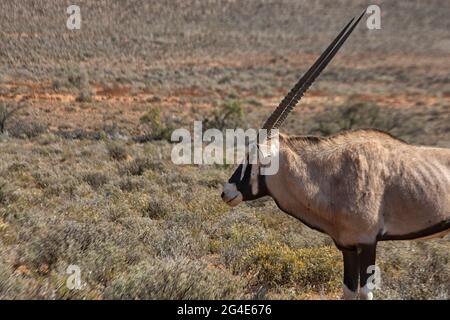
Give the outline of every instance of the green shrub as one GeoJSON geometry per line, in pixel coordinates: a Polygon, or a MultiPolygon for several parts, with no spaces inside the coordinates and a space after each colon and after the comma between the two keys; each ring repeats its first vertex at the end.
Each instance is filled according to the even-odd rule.
{"type": "Polygon", "coordinates": [[[231,129],[242,127],[243,121],[243,110],[240,102],[236,100],[231,100],[224,103],[220,108],[215,108],[207,117],[203,125],[203,129],[215,128],[220,130],[231,129]]]}
{"type": "Polygon", "coordinates": [[[254,249],[250,250],[244,258],[243,264],[246,266],[247,270],[255,274],[259,284],[271,286],[278,285],[299,285],[309,289],[321,287],[325,287],[328,289],[334,289],[339,285],[342,269],[341,262],[341,258],[336,249],[330,247],[306,248],[292,249],[281,243],[269,244],[260,243],[254,249]]]}
{"type": "Polygon", "coordinates": [[[249,249],[254,248],[255,245],[265,240],[267,236],[267,232],[258,225],[255,226],[248,223],[241,222],[233,224],[224,236],[227,239],[220,245],[220,251],[222,260],[226,266],[231,266],[233,270],[242,271],[242,269],[240,264],[243,256],[249,249]]]}
{"type": "Polygon", "coordinates": [[[140,118],[140,122],[143,128],[144,135],[136,139],[140,142],[145,142],[155,140],[165,140],[170,141],[171,134],[174,129],[169,119],[163,119],[161,109],[157,107],[152,108],[140,118]]]}

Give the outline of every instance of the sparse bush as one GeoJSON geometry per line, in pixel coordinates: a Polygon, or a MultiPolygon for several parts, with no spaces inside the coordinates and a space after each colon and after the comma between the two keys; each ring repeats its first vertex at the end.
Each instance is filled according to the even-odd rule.
{"type": "Polygon", "coordinates": [[[248,104],[259,107],[262,106],[262,103],[259,101],[255,99],[249,99],[247,102],[248,104]]]}
{"type": "Polygon", "coordinates": [[[25,298],[26,287],[24,279],[19,275],[15,274],[13,268],[0,256],[0,299],[4,300],[7,299],[17,299],[22,297],[25,298]]]}
{"type": "Polygon", "coordinates": [[[254,249],[250,250],[243,260],[243,264],[247,266],[247,270],[256,274],[259,283],[270,286],[277,285],[298,285],[308,288],[306,289],[321,288],[336,289],[340,282],[342,269],[341,262],[341,255],[339,255],[337,250],[331,247],[307,248],[292,249],[282,244],[276,243],[274,244],[259,244],[254,249]]]}
{"type": "Polygon", "coordinates": [[[432,131],[437,132],[437,128],[445,126],[446,120],[441,115],[446,113],[441,110],[434,110],[440,116],[433,116],[433,112],[429,112],[429,118],[424,118],[423,114],[391,108],[381,107],[373,103],[367,103],[351,97],[345,104],[337,107],[330,106],[324,111],[313,117],[307,125],[309,134],[317,134],[326,136],[345,130],[367,128],[373,128],[388,132],[399,138],[411,143],[426,144],[437,144],[440,140],[427,132],[432,131]]]}
{"type": "Polygon", "coordinates": [[[15,121],[13,125],[12,124],[8,130],[11,136],[19,138],[33,138],[38,136],[47,132],[47,125],[44,124],[40,122],[32,121],[15,121]]]}
{"type": "Polygon", "coordinates": [[[156,95],[154,96],[153,96],[149,98],[148,97],[146,101],[150,103],[160,103],[162,101],[161,97],[160,97],[156,95]]]}
{"type": "Polygon", "coordinates": [[[94,172],[88,172],[84,174],[83,175],[83,180],[91,186],[95,190],[99,188],[108,182],[109,180],[108,176],[106,175],[102,172],[92,171],[94,172]]]}
{"type": "Polygon", "coordinates": [[[18,104],[11,102],[0,101],[0,133],[4,133],[6,129],[6,124],[18,111],[24,107],[24,104],[18,104]]]}
{"type": "Polygon", "coordinates": [[[114,224],[105,222],[91,223],[83,223],[75,221],[58,219],[58,218],[41,217],[42,213],[37,213],[41,216],[26,216],[31,220],[23,222],[21,232],[19,236],[22,241],[18,250],[20,254],[15,262],[16,264],[27,265],[30,269],[47,273],[60,268],[65,271],[68,264],[76,262],[82,269],[88,271],[84,276],[88,283],[93,283],[94,286],[107,284],[114,274],[139,261],[144,257],[137,235],[127,230],[119,230],[114,224]],[[33,241],[26,241],[32,237],[33,241]]]}
{"type": "MultiPolygon", "coordinates": [[[[199,258],[205,255],[209,250],[209,242],[206,234],[199,230],[194,228],[190,228],[176,222],[168,221],[164,223],[165,228],[154,235],[150,245],[157,254],[158,256],[165,257],[182,257],[199,258]]],[[[182,215],[185,213],[180,211],[180,212],[176,214],[182,215]]]]}
{"type": "Polygon", "coordinates": [[[375,298],[394,299],[412,299],[416,300],[431,299],[449,299],[450,295],[450,252],[446,248],[445,240],[438,242],[418,242],[412,251],[410,248],[411,244],[400,245],[398,244],[392,244],[388,247],[382,246],[379,250],[381,256],[378,260],[381,270],[381,279],[380,290],[375,292],[375,298]]]}
{"type": "Polygon", "coordinates": [[[187,299],[191,300],[200,299],[236,299],[242,297],[242,289],[245,284],[245,282],[223,270],[211,267],[201,261],[184,258],[168,258],[140,264],[133,268],[129,272],[114,280],[106,290],[105,297],[109,299],[187,299]]]}
{"type": "Polygon", "coordinates": [[[67,140],[101,140],[105,138],[107,138],[107,134],[104,130],[98,131],[87,130],[80,128],[76,128],[78,129],[70,130],[61,130],[63,129],[58,130],[55,134],[60,137],[67,140]]]}
{"type": "Polygon", "coordinates": [[[76,97],[76,101],[79,102],[88,102],[92,101],[93,93],[93,91],[90,85],[87,70],[83,68],[81,68],[78,72],[69,76],[68,81],[79,90],[78,96],[76,97]]]}
{"type": "Polygon", "coordinates": [[[17,198],[17,197],[14,193],[14,191],[8,184],[6,181],[2,181],[2,179],[0,179],[0,205],[6,205],[10,203],[15,201],[17,198]]]}
{"type": "Polygon", "coordinates": [[[93,93],[89,87],[85,87],[81,89],[80,89],[79,93],[75,100],[78,102],[91,102],[92,100],[93,93]]]}
{"type": "Polygon", "coordinates": [[[52,82],[52,87],[55,91],[62,90],[60,89],[64,88],[64,82],[60,79],[54,79],[52,82]]]}
{"type": "Polygon", "coordinates": [[[234,271],[240,272],[243,270],[241,264],[243,255],[251,248],[267,239],[267,234],[264,229],[257,225],[255,226],[248,223],[240,222],[232,225],[225,236],[226,240],[221,243],[220,248],[221,257],[225,265],[230,266],[234,271]]]}
{"type": "Polygon", "coordinates": [[[145,183],[140,177],[126,176],[120,181],[119,186],[122,191],[130,192],[143,189],[145,185],[145,183]]]}
{"type": "Polygon", "coordinates": [[[315,117],[312,121],[315,125],[311,130],[313,134],[317,133],[325,136],[333,134],[342,130],[346,130],[362,128],[374,128],[390,132],[394,128],[399,125],[399,114],[391,111],[392,114],[388,114],[388,111],[383,110],[375,104],[357,101],[350,99],[347,103],[341,106],[330,108],[324,112],[315,117]]]}
{"type": "Polygon", "coordinates": [[[155,140],[165,140],[170,141],[170,137],[173,130],[174,129],[169,119],[163,119],[161,109],[157,107],[152,108],[140,118],[140,122],[143,128],[144,134],[143,136],[137,138],[137,141],[142,142],[150,141],[155,140]]]}
{"type": "Polygon", "coordinates": [[[158,219],[162,218],[166,215],[171,212],[171,206],[169,201],[170,200],[165,197],[161,198],[151,199],[145,209],[143,213],[144,216],[147,217],[154,219],[158,219]]]}
{"type": "Polygon", "coordinates": [[[160,169],[162,164],[158,162],[152,161],[151,159],[144,157],[139,157],[125,164],[124,164],[119,167],[119,171],[121,174],[134,175],[142,175],[146,170],[153,169],[160,169]]]}
{"type": "Polygon", "coordinates": [[[43,189],[45,195],[50,196],[66,194],[72,195],[79,184],[79,179],[71,175],[66,175],[62,177],[56,172],[53,170],[42,170],[36,171],[31,174],[35,185],[39,188],[43,189]]]}
{"type": "Polygon", "coordinates": [[[39,144],[43,146],[50,145],[59,141],[60,140],[59,137],[52,133],[46,133],[48,134],[44,134],[40,135],[38,140],[39,144]]]}
{"type": "Polygon", "coordinates": [[[204,130],[211,128],[215,128],[220,130],[231,129],[237,128],[242,126],[243,116],[243,110],[240,102],[236,100],[230,100],[225,103],[220,107],[213,110],[207,117],[203,125],[204,130]]]}
{"type": "Polygon", "coordinates": [[[126,147],[122,144],[120,144],[116,142],[111,142],[106,145],[109,156],[114,160],[121,161],[127,159],[128,155],[128,151],[126,147]]]}
{"type": "Polygon", "coordinates": [[[101,130],[99,133],[99,138],[102,139],[106,138],[115,140],[118,139],[126,140],[127,138],[126,134],[120,129],[118,125],[115,122],[111,124],[107,124],[103,125],[101,130]]]}

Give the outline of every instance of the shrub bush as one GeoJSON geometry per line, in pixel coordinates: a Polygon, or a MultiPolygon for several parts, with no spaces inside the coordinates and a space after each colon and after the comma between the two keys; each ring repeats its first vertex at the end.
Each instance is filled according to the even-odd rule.
{"type": "Polygon", "coordinates": [[[447,249],[448,244],[448,240],[438,240],[436,241],[419,242],[414,246],[409,243],[402,244],[396,243],[389,246],[381,245],[378,251],[379,255],[378,262],[381,269],[381,279],[380,290],[375,292],[375,298],[392,299],[406,299],[410,300],[437,299],[443,299],[448,300],[450,297],[450,253],[447,249]]]}
{"type": "Polygon", "coordinates": [[[239,299],[242,295],[242,289],[245,284],[245,282],[223,270],[212,267],[201,261],[197,260],[194,261],[186,258],[168,258],[142,263],[133,268],[112,282],[105,292],[106,299],[173,299],[177,300],[188,299],[239,299]]]}
{"type": "Polygon", "coordinates": [[[4,133],[6,129],[6,125],[9,120],[22,108],[25,106],[22,104],[18,104],[11,102],[8,103],[3,101],[0,101],[0,133],[4,133]]]}
{"type": "Polygon", "coordinates": [[[79,89],[79,93],[75,100],[78,102],[88,102],[92,101],[93,94],[94,94],[89,82],[89,77],[87,72],[84,68],[80,70],[79,70],[78,74],[72,75],[69,78],[69,82],[71,83],[79,89]]]}
{"type": "Polygon", "coordinates": [[[170,141],[171,134],[174,129],[169,119],[163,119],[161,111],[159,107],[152,108],[140,118],[140,121],[144,131],[144,135],[135,139],[140,142],[144,142],[156,140],[165,140],[170,141]]]}
{"type": "Polygon", "coordinates": [[[116,142],[111,142],[106,145],[109,156],[114,160],[121,161],[127,159],[128,155],[128,151],[126,147],[122,144],[120,144],[116,142]]]}
{"type": "Polygon", "coordinates": [[[8,131],[11,136],[18,138],[33,138],[47,132],[48,128],[45,124],[39,122],[31,121],[28,122],[16,120],[12,125],[8,127],[8,131]]]}
{"type": "Polygon", "coordinates": [[[17,299],[27,297],[24,295],[26,288],[25,281],[18,275],[14,273],[14,271],[10,265],[0,257],[0,299],[4,300],[9,299],[17,299]]]}
{"type": "Polygon", "coordinates": [[[231,100],[226,102],[220,107],[213,110],[207,117],[203,125],[204,130],[211,128],[220,129],[218,130],[232,129],[242,127],[243,121],[243,110],[240,102],[236,100],[231,100]]]}
{"type": "Polygon", "coordinates": [[[336,249],[329,247],[307,248],[292,249],[281,243],[269,244],[260,243],[254,249],[250,250],[244,258],[243,263],[247,270],[254,273],[259,283],[267,286],[282,285],[299,285],[311,289],[321,287],[326,287],[329,289],[334,289],[339,285],[342,270],[341,261],[341,257],[336,249]]]}
{"type": "Polygon", "coordinates": [[[12,186],[2,179],[0,179],[0,205],[6,205],[17,200],[17,196],[14,192],[14,188],[12,186]]]}
{"type": "Polygon", "coordinates": [[[149,202],[145,208],[144,209],[143,216],[148,217],[152,219],[161,219],[172,211],[170,203],[170,200],[166,197],[162,197],[164,198],[158,198],[149,200],[149,202]]]}
{"type": "Polygon", "coordinates": [[[93,94],[90,88],[89,87],[85,87],[81,89],[80,89],[79,93],[75,100],[78,102],[91,102],[92,100],[93,94]]]}
{"type": "Polygon", "coordinates": [[[120,166],[119,167],[119,172],[123,175],[129,175],[138,176],[142,175],[145,171],[151,169],[160,168],[161,164],[157,162],[153,162],[151,159],[144,157],[139,157],[131,161],[120,166]]]}
{"type": "Polygon", "coordinates": [[[312,128],[311,133],[316,133],[327,136],[342,130],[346,130],[362,128],[375,128],[386,131],[389,131],[396,127],[399,123],[399,113],[394,113],[390,114],[375,104],[371,103],[367,103],[352,99],[350,99],[347,103],[341,106],[331,108],[325,112],[321,113],[315,117],[312,121],[316,125],[312,128]]]}
{"type": "Polygon", "coordinates": [[[108,182],[109,180],[108,176],[101,172],[93,171],[91,172],[87,172],[83,174],[83,180],[87,183],[95,190],[99,188],[108,182]]]}

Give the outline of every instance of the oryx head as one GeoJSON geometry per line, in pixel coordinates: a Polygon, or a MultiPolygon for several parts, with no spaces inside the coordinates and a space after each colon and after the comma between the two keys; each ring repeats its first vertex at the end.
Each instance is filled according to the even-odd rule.
{"type": "Polygon", "coordinates": [[[231,206],[235,206],[242,201],[253,200],[268,195],[265,176],[267,175],[274,174],[278,171],[278,152],[279,148],[278,135],[277,131],[268,138],[259,144],[253,143],[250,144],[242,162],[235,171],[228,181],[224,186],[222,194],[222,200],[231,206]]]}
{"type": "MultiPolygon", "coordinates": [[[[328,64],[362,18],[364,13],[357,19],[353,18],[343,29],[340,33],[315,62],[310,68],[299,80],[266,121],[262,128],[268,132],[268,137],[271,137],[271,132],[278,129],[284,121],[289,113],[298,102],[309,87],[321,72],[328,64]]],[[[269,194],[268,191],[265,177],[261,172],[262,167],[261,162],[251,163],[251,151],[238,167],[223,188],[222,197],[223,201],[232,206],[237,206],[241,201],[253,200],[269,194]]],[[[278,156],[272,152],[269,152],[270,156],[278,156]]],[[[261,144],[253,149],[260,150],[261,144]]]]}

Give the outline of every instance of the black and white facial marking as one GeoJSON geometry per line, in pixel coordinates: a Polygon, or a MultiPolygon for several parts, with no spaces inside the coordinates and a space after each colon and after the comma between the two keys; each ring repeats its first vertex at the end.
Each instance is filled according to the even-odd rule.
{"type": "Polygon", "coordinates": [[[221,196],[224,202],[233,207],[244,201],[254,200],[267,195],[268,193],[265,181],[265,176],[260,174],[260,164],[249,164],[247,161],[239,165],[229,180],[224,186],[223,191],[221,196]]]}

